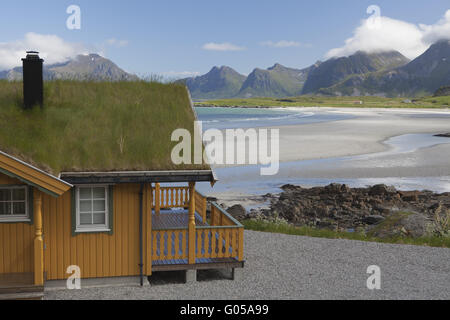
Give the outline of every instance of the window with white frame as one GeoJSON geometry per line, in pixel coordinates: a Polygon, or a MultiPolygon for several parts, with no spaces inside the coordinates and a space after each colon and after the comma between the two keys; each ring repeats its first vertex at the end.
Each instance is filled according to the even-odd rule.
{"type": "Polygon", "coordinates": [[[108,201],[108,186],[81,186],[77,187],[76,194],[77,198],[76,203],[76,220],[77,222],[76,231],[81,232],[109,231],[108,201]]]}
{"type": "Polygon", "coordinates": [[[8,187],[0,187],[0,221],[7,222],[11,222],[30,221],[28,205],[28,186],[10,186],[8,187]]]}

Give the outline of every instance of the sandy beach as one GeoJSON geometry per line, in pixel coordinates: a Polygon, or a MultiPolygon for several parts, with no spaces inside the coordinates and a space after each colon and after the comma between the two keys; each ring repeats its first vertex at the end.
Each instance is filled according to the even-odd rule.
{"type": "Polygon", "coordinates": [[[359,155],[385,151],[389,148],[383,143],[386,139],[396,136],[415,133],[427,133],[434,134],[450,131],[450,110],[446,109],[439,110],[411,109],[355,109],[348,108],[344,109],[328,108],[306,108],[315,112],[333,112],[353,115],[353,119],[292,126],[286,126],[280,127],[280,158],[281,162],[359,155]]]}
{"type": "Polygon", "coordinates": [[[258,197],[252,200],[252,196],[278,192],[280,186],[288,183],[307,186],[324,185],[333,182],[345,183],[355,187],[384,183],[393,185],[400,189],[428,189],[438,192],[450,192],[450,138],[434,137],[435,134],[450,132],[450,109],[431,110],[427,109],[386,109],[320,108],[296,108],[295,110],[305,112],[347,115],[348,119],[342,120],[271,127],[280,129],[280,170],[275,176],[260,176],[260,166],[249,165],[245,166],[215,166],[219,181],[213,189],[203,186],[199,187],[203,192],[232,203],[243,203],[251,207],[254,202],[261,202],[258,197]]]}

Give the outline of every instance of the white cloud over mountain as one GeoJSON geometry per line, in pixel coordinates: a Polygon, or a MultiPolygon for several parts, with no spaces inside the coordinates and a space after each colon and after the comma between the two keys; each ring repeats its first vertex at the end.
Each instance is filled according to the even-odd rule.
{"type": "Polygon", "coordinates": [[[55,35],[47,35],[30,32],[25,35],[23,39],[5,43],[0,43],[0,70],[10,69],[21,65],[21,58],[25,58],[27,49],[28,50],[40,51],[40,57],[44,59],[46,64],[51,64],[63,62],[80,54],[86,54],[90,52],[84,45],[68,42],[55,35]]]}
{"type": "Polygon", "coordinates": [[[444,39],[450,39],[450,10],[447,10],[443,18],[433,25],[415,24],[382,16],[378,17],[375,25],[372,17],[361,21],[361,23],[355,30],[352,37],[346,40],[344,46],[330,50],[326,55],[327,58],[351,55],[359,50],[370,52],[375,52],[391,50],[397,50],[410,59],[414,59],[425,51],[430,45],[439,40],[444,39]]]}

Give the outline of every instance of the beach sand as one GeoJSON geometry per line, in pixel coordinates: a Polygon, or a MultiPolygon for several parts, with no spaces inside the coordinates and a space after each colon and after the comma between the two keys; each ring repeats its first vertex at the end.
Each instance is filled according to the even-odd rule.
{"type": "Polygon", "coordinates": [[[450,132],[450,110],[390,109],[365,109],[307,108],[308,111],[345,113],[353,117],[349,119],[336,121],[278,127],[280,131],[280,170],[275,176],[260,176],[259,166],[215,166],[219,181],[214,189],[204,189],[206,193],[224,200],[231,204],[242,202],[248,207],[262,199],[251,199],[252,195],[261,195],[268,192],[280,192],[279,186],[289,183],[310,186],[327,184],[333,182],[347,183],[353,186],[362,186],[379,183],[391,184],[401,189],[428,189],[440,192],[450,192],[450,138],[434,138],[435,134],[450,132]],[[397,152],[390,143],[391,137],[415,134],[420,137],[428,134],[428,139],[434,139],[430,145],[415,147],[416,141],[410,141],[411,150],[397,152]]]}
{"type": "Polygon", "coordinates": [[[387,145],[383,143],[388,138],[405,134],[420,133],[444,133],[450,131],[450,110],[382,109],[348,109],[319,108],[323,111],[350,114],[356,118],[346,120],[302,125],[280,127],[280,158],[281,162],[359,155],[384,151],[388,149],[387,145]]]}

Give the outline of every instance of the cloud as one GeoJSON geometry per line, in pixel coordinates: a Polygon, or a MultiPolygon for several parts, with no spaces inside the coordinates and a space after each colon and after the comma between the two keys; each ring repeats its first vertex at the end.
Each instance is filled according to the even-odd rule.
{"type": "Polygon", "coordinates": [[[162,75],[169,78],[183,78],[199,76],[200,74],[200,72],[190,71],[169,71],[167,72],[163,72],[162,75]]]}
{"type": "Polygon", "coordinates": [[[430,45],[439,40],[450,38],[450,10],[448,10],[443,18],[433,25],[415,24],[382,16],[378,17],[375,25],[372,17],[361,21],[361,23],[355,30],[352,37],[346,40],[344,46],[330,50],[326,55],[326,58],[345,56],[351,55],[359,50],[370,52],[378,52],[392,50],[397,50],[410,59],[414,59],[425,51],[430,45]]]}
{"type": "Polygon", "coordinates": [[[226,42],[224,43],[217,43],[211,42],[203,45],[202,47],[204,50],[215,51],[240,51],[245,50],[245,47],[238,46],[231,43],[226,42]]]}
{"type": "Polygon", "coordinates": [[[299,47],[311,47],[311,45],[309,44],[303,44],[299,42],[295,41],[292,41],[282,40],[277,42],[269,41],[265,41],[260,43],[260,45],[269,47],[280,48],[299,47]]]}
{"type": "Polygon", "coordinates": [[[86,54],[90,52],[81,44],[67,42],[55,35],[44,35],[31,32],[26,34],[24,38],[19,40],[4,43],[0,43],[0,70],[10,69],[21,65],[21,58],[24,58],[27,50],[40,51],[40,57],[44,59],[46,64],[51,64],[64,62],[80,54],[86,54]]]}
{"type": "Polygon", "coordinates": [[[423,36],[423,41],[427,43],[434,43],[439,40],[450,40],[450,10],[447,10],[443,18],[433,25],[428,25],[420,24],[419,26],[422,30],[424,35],[423,36]]]}
{"type": "Polygon", "coordinates": [[[106,44],[111,46],[120,47],[124,47],[128,45],[128,41],[126,40],[120,40],[113,38],[106,40],[106,44]]]}

